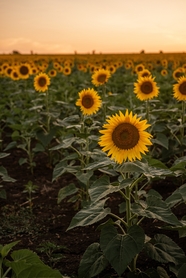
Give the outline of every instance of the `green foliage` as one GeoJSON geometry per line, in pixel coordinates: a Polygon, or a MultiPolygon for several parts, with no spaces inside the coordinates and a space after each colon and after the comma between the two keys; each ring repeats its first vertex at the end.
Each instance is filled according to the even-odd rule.
{"type": "Polygon", "coordinates": [[[27,249],[22,249],[14,251],[10,254],[11,259],[7,258],[6,258],[10,252],[11,250],[19,241],[16,241],[3,246],[1,244],[0,247],[0,276],[1,278],[5,278],[8,273],[12,273],[10,277],[15,278],[29,278],[34,277],[39,278],[41,277],[62,278],[62,276],[59,271],[51,269],[51,268],[43,263],[40,259],[36,253],[27,249]]]}

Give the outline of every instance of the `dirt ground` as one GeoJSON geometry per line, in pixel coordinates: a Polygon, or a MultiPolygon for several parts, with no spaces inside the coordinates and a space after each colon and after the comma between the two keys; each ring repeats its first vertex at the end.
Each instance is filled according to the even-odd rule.
{"type": "MultiPolygon", "coordinates": [[[[44,262],[54,268],[58,269],[63,275],[67,275],[71,277],[77,277],[78,267],[82,256],[87,247],[92,243],[99,242],[99,233],[96,229],[96,225],[85,227],[75,228],[66,232],[72,218],[76,213],[72,204],[65,200],[58,205],[57,202],[57,196],[60,188],[69,184],[75,178],[71,175],[64,175],[57,181],[52,183],[52,168],[47,166],[47,158],[45,154],[38,154],[35,161],[37,165],[32,175],[26,164],[20,166],[18,162],[20,157],[24,156],[23,151],[18,149],[12,149],[9,156],[2,158],[0,162],[7,170],[10,177],[16,179],[16,182],[1,182],[7,193],[7,199],[1,199],[0,204],[0,243],[4,245],[16,240],[20,240],[14,249],[28,248],[36,252],[44,262]],[[33,195],[33,201],[31,210],[27,201],[28,194],[24,193],[25,185],[30,181],[39,187],[33,195]]],[[[144,221],[142,225],[148,236],[152,236],[157,233],[163,233],[169,236],[173,240],[186,252],[186,243],[185,238],[179,238],[177,232],[159,230],[157,227],[159,223],[150,219],[144,221]]],[[[177,185],[171,180],[163,180],[161,181],[152,183],[150,186],[159,192],[164,198],[168,196],[175,190],[177,185]]],[[[143,270],[151,267],[162,266],[168,270],[167,266],[151,260],[143,253],[141,253],[137,262],[138,267],[143,270]]],[[[110,198],[109,203],[111,209],[116,210],[120,200],[117,194],[110,198]]],[[[114,270],[109,267],[98,277],[118,277],[114,270]]],[[[174,212],[179,219],[186,214],[186,205],[182,205],[181,207],[177,207],[174,212]]],[[[176,277],[170,273],[169,273],[170,277],[176,277]]]]}

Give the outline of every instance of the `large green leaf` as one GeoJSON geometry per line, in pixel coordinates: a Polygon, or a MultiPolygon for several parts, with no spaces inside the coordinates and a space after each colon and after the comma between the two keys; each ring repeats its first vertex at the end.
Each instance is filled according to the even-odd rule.
{"type": "Polygon", "coordinates": [[[26,249],[23,249],[12,252],[11,256],[13,260],[13,261],[6,262],[7,266],[11,267],[16,276],[16,278],[47,278],[45,277],[54,278],[62,278],[62,276],[59,271],[51,269],[51,268],[43,263],[38,256],[38,255],[30,250],[26,249]]]}
{"type": "Polygon", "coordinates": [[[3,258],[7,256],[10,251],[19,241],[20,240],[16,241],[10,243],[3,246],[1,244],[0,253],[2,257],[3,258]]]}
{"type": "Polygon", "coordinates": [[[180,268],[178,272],[178,278],[185,278],[186,270],[186,263],[184,263],[180,268]]]}
{"type": "Polygon", "coordinates": [[[105,197],[109,194],[114,193],[112,192],[117,192],[123,188],[131,184],[132,183],[132,179],[127,179],[122,183],[122,187],[121,185],[114,185],[110,184],[110,180],[109,180],[108,176],[104,176],[99,179],[95,181],[91,188],[89,190],[89,194],[92,201],[95,202],[105,197]]]}
{"type": "Polygon", "coordinates": [[[181,202],[186,202],[186,184],[184,184],[181,186],[172,193],[165,201],[169,206],[170,207],[172,207],[177,204],[181,202]]]}
{"type": "Polygon", "coordinates": [[[65,161],[60,161],[55,167],[53,171],[53,174],[52,181],[56,180],[56,179],[65,173],[70,173],[74,174],[77,173],[77,172],[80,168],[80,166],[76,166],[71,163],[72,164],[67,164],[67,162],[65,161]]]}
{"type": "Polygon", "coordinates": [[[143,229],[136,225],[130,227],[127,234],[123,235],[124,234],[118,234],[116,228],[112,225],[107,225],[102,228],[101,232],[100,243],[101,248],[106,258],[118,274],[119,275],[121,275],[125,270],[132,260],[142,249],[144,245],[145,235],[143,229]]]}
{"type": "Polygon", "coordinates": [[[90,170],[94,170],[107,166],[112,164],[112,160],[111,162],[110,158],[106,157],[102,158],[100,158],[99,161],[96,161],[92,163],[89,163],[86,168],[82,169],[84,170],[88,170],[86,171],[90,170]]]}
{"type": "Polygon", "coordinates": [[[146,177],[151,178],[159,177],[157,178],[159,178],[174,174],[170,170],[165,168],[166,167],[161,168],[159,167],[160,165],[157,167],[150,166],[147,162],[148,161],[136,161],[134,162],[126,162],[120,165],[118,165],[114,168],[116,171],[125,173],[130,172],[134,172],[143,173],[146,177]]]}
{"type": "Polygon", "coordinates": [[[183,251],[172,239],[167,236],[163,234],[158,234],[154,236],[155,237],[145,244],[145,249],[149,256],[153,259],[162,263],[173,263],[176,265],[185,262],[186,257],[183,251]]]}
{"type": "Polygon", "coordinates": [[[104,256],[100,248],[100,244],[98,243],[93,243],[88,247],[83,255],[82,259],[81,259],[78,271],[78,277],[81,278],[90,278],[95,276],[99,274],[105,269],[108,264],[108,262],[104,256]]]}
{"type": "Polygon", "coordinates": [[[58,144],[58,145],[51,148],[50,149],[50,150],[54,150],[65,149],[69,148],[72,144],[73,143],[77,140],[79,139],[75,137],[70,137],[72,138],[68,138],[64,139],[62,143],[58,144]]]}
{"type": "Polygon", "coordinates": [[[86,185],[87,185],[90,179],[93,174],[93,171],[90,171],[90,170],[86,172],[79,171],[75,174],[76,178],[82,183],[86,185]]]}
{"type": "Polygon", "coordinates": [[[72,183],[60,189],[58,193],[58,198],[57,203],[59,204],[62,200],[68,196],[69,196],[78,192],[79,189],[76,187],[74,183],[72,183]]]}
{"type": "Polygon", "coordinates": [[[172,212],[171,210],[165,201],[164,201],[157,196],[148,194],[146,199],[146,203],[143,202],[142,205],[136,203],[132,205],[132,209],[133,213],[137,214],[137,215],[149,218],[158,219],[164,222],[174,225],[182,226],[182,224],[172,212]]]}
{"type": "Polygon", "coordinates": [[[72,219],[67,231],[75,227],[80,226],[84,226],[91,225],[99,221],[105,217],[110,212],[110,208],[104,208],[104,205],[107,199],[104,199],[96,203],[92,203],[87,207],[86,207],[78,212],[72,219]]]}
{"type": "Polygon", "coordinates": [[[156,138],[152,140],[152,142],[162,146],[167,149],[168,149],[168,139],[166,135],[162,133],[156,133],[156,138]]]}

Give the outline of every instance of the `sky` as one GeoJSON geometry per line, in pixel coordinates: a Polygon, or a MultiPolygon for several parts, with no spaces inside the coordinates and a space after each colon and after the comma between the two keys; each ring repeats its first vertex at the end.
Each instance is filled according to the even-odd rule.
{"type": "Polygon", "coordinates": [[[186,0],[0,0],[0,54],[6,54],[11,53],[16,50],[23,54],[30,54],[31,52],[39,54],[72,54],[76,52],[80,54],[94,53],[140,53],[143,49],[146,53],[167,52],[186,52],[186,0]]]}

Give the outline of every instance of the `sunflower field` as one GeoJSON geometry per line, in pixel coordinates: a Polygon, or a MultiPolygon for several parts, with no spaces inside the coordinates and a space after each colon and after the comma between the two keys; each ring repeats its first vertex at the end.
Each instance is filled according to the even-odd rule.
{"type": "Polygon", "coordinates": [[[0,108],[1,117],[0,134],[0,197],[1,201],[0,224],[0,278],[54,277],[87,278],[125,277],[129,278],[142,277],[164,278],[171,277],[185,278],[186,266],[186,90],[186,53],[165,53],[149,54],[138,54],[30,55],[0,55],[0,91],[1,95],[0,108]]]}

